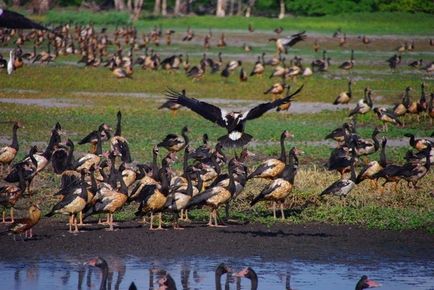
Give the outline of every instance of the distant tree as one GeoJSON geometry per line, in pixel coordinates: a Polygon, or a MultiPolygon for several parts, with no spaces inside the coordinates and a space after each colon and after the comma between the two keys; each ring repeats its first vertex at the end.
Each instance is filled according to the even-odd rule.
{"type": "Polygon", "coordinates": [[[225,17],[225,12],[226,0],[217,0],[216,15],[218,17],[225,17]]]}
{"type": "Polygon", "coordinates": [[[48,12],[48,11],[50,8],[51,4],[51,0],[33,0],[32,3],[33,13],[41,14],[44,13],[48,12]]]}
{"type": "Polygon", "coordinates": [[[155,0],[154,5],[154,13],[152,13],[156,16],[160,15],[161,7],[161,0],[155,0]]]}
{"type": "Polygon", "coordinates": [[[278,17],[279,19],[283,19],[285,16],[285,1],[283,0],[279,0],[280,11],[278,17]]]}
{"type": "Polygon", "coordinates": [[[256,0],[249,0],[248,3],[248,5],[246,11],[245,17],[250,17],[252,12],[252,8],[254,7],[256,0]]]}
{"type": "Polygon", "coordinates": [[[177,15],[182,14],[180,13],[181,11],[181,0],[176,0],[175,3],[174,10],[174,14],[177,15]]]}

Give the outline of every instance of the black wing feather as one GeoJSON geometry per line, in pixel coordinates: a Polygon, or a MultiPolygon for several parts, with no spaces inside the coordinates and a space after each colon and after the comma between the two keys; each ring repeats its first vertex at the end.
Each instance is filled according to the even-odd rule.
{"type": "Polygon", "coordinates": [[[289,95],[284,98],[276,100],[272,102],[263,103],[249,110],[244,118],[246,120],[250,120],[258,118],[264,114],[264,113],[281,105],[286,103],[291,100],[291,98],[300,92],[304,86],[303,84],[302,86],[293,93],[289,95]]]}
{"type": "Polygon", "coordinates": [[[217,124],[222,127],[226,127],[226,123],[222,116],[221,109],[215,106],[205,102],[198,100],[194,98],[190,98],[186,96],[184,91],[181,93],[171,89],[166,90],[166,95],[169,99],[168,100],[175,102],[190,109],[203,117],[208,120],[212,122],[217,124]]]}

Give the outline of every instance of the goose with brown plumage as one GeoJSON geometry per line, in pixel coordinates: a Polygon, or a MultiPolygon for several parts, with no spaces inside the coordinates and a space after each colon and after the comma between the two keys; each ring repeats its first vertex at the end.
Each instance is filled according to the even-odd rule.
{"type": "Polygon", "coordinates": [[[3,174],[3,171],[5,166],[9,167],[12,162],[15,158],[19,150],[19,145],[17,133],[18,129],[23,127],[19,122],[15,122],[12,129],[12,141],[11,145],[0,148],[0,164],[2,169],[1,174],[3,174]]]}

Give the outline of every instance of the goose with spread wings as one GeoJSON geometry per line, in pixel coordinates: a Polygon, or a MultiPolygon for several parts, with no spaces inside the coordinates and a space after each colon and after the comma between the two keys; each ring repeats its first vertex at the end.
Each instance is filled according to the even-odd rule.
{"type": "Polygon", "coordinates": [[[228,112],[218,107],[203,101],[200,101],[194,98],[187,97],[184,89],[181,93],[171,89],[166,90],[166,95],[170,101],[177,103],[190,109],[204,118],[218,125],[227,129],[228,133],[217,140],[225,147],[242,147],[249,143],[253,137],[250,135],[244,132],[246,121],[261,117],[264,113],[288,102],[291,98],[302,90],[303,85],[297,90],[284,98],[269,102],[260,104],[244,113],[240,112],[228,112]]]}

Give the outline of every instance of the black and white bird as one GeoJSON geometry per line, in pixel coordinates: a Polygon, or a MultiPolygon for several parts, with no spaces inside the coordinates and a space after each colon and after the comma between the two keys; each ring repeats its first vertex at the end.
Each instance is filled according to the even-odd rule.
{"type": "MultiPolygon", "coordinates": [[[[345,197],[348,195],[355,186],[356,177],[355,168],[354,169],[355,163],[356,153],[354,144],[353,146],[352,144],[351,170],[351,175],[350,179],[341,179],[337,181],[336,181],[328,187],[322,192],[321,191],[320,196],[322,196],[328,194],[339,196],[340,198],[345,197]]],[[[352,141],[350,142],[354,142],[356,141],[352,141]]]]}
{"type": "Polygon", "coordinates": [[[190,109],[204,118],[218,125],[227,129],[228,133],[225,135],[218,138],[218,141],[225,147],[241,147],[249,143],[253,137],[250,135],[244,132],[246,121],[261,117],[264,113],[281,105],[289,101],[291,97],[299,93],[303,89],[303,84],[298,90],[284,98],[269,102],[260,104],[244,113],[238,111],[232,112],[228,112],[218,107],[203,101],[200,101],[194,98],[190,98],[185,95],[185,89],[181,92],[177,92],[171,89],[166,90],[166,95],[168,99],[190,109]]]}

